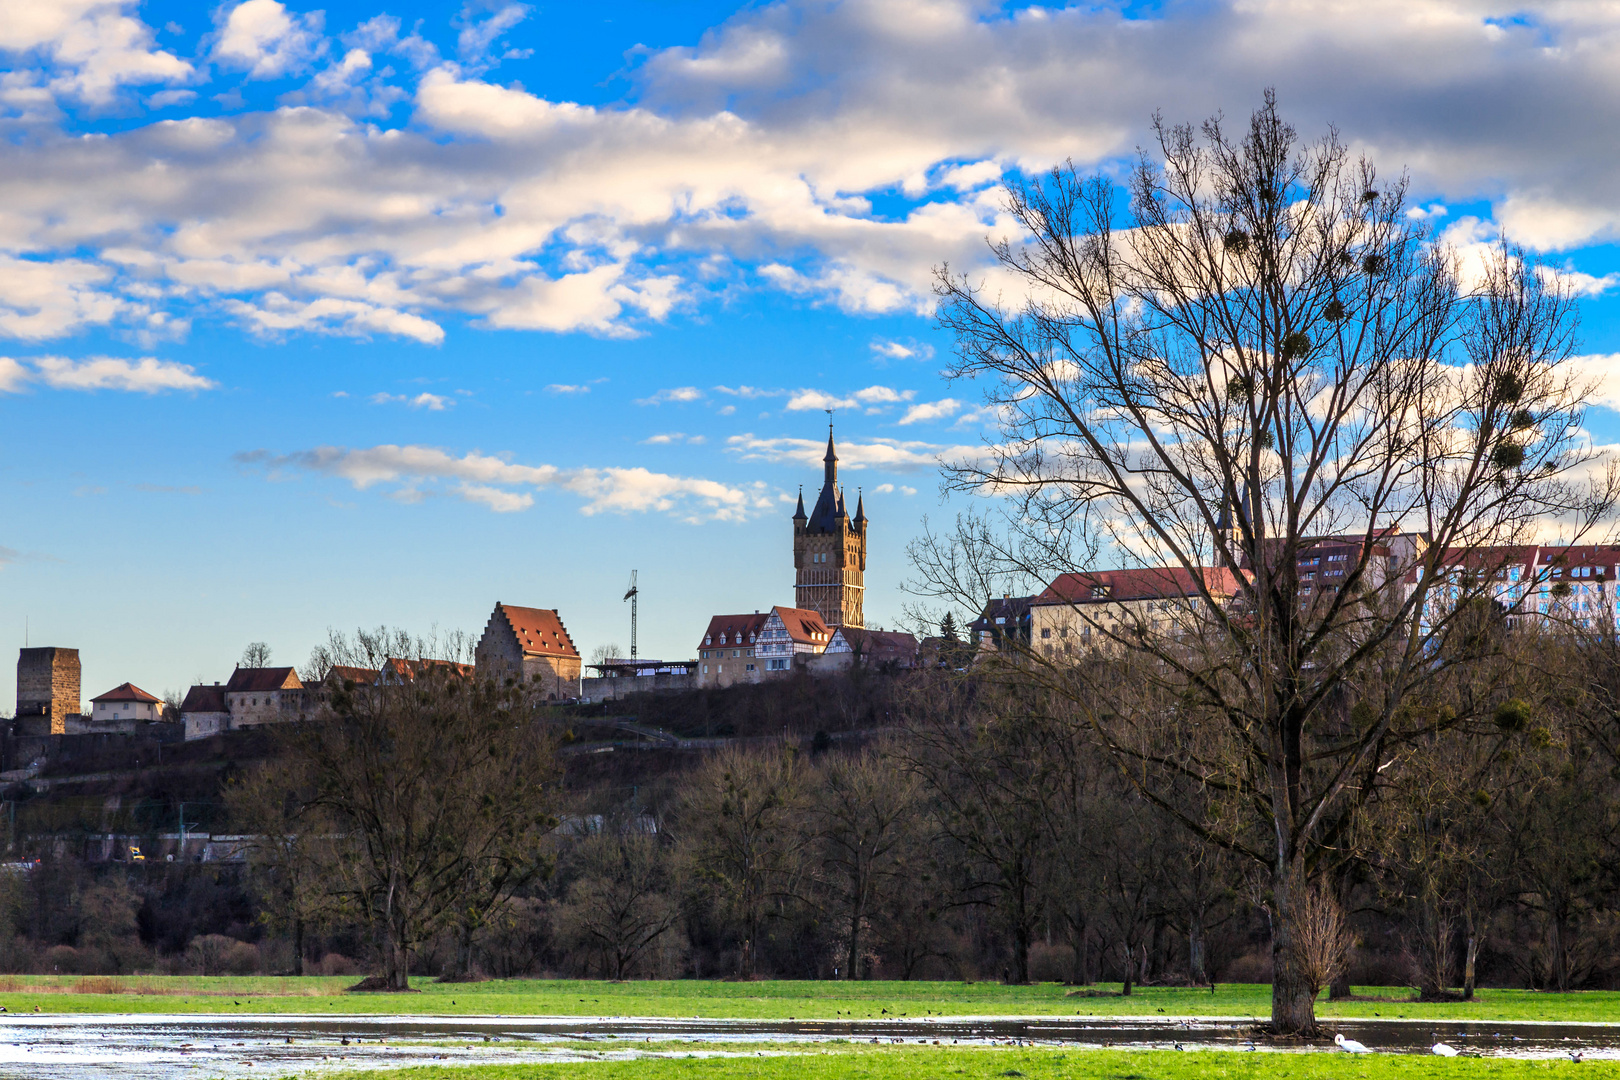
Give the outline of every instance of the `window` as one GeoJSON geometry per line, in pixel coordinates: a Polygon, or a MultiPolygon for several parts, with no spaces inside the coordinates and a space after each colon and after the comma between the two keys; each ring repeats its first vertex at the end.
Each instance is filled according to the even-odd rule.
{"type": "Polygon", "coordinates": [[[741,656],[740,650],[736,649],[732,649],[732,656],[735,658],[741,656]]]}
{"type": "Polygon", "coordinates": [[[706,634],[704,640],[704,644],[707,645],[712,643],[711,635],[706,634]]]}
{"type": "Polygon", "coordinates": [[[702,670],[703,674],[709,674],[709,666],[706,664],[702,665],[702,670]]]}
{"type": "Polygon", "coordinates": [[[746,664],[746,671],[753,671],[756,669],[754,664],[746,664]]]}
{"type": "Polygon", "coordinates": [[[1047,639],[1051,637],[1051,632],[1049,628],[1043,628],[1041,631],[1041,636],[1043,639],[1047,639]]]}

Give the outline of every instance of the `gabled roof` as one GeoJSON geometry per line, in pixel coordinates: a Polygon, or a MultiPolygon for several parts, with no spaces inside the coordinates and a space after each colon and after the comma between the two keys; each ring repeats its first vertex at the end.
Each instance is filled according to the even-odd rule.
{"type": "Polygon", "coordinates": [[[873,630],[863,628],[844,626],[834,631],[829,646],[829,651],[846,649],[860,654],[863,660],[874,663],[897,661],[911,662],[915,659],[919,650],[917,639],[911,633],[873,630]]]}
{"type": "Polygon", "coordinates": [[[227,693],[252,692],[261,692],[285,689],[297,689],[303,686],[293,667],[253,668],[243,668],[239,667],[234,670],[230,679],[224,688],[227,693]]]}
{"type": "Polygon", "coordinates": [[[198,684],[190,687],[180,707],[181,714],[192,713],[229,712],[225,697],[225,688],[217,684],[211,685],[198,684]]]}
{"type": "MultiPolygon", "coordinates": [[[[1199,577],[1186,567],[1151,567],[1061,574],[1032,602],[1037,605],[1112,602],[1197,596],[1199,577]]],[[[1209,593],[1218,596],[1233,595],[1239,587],[1236,575],[1224,568],[1200,568],[1197,572],[1209,593]]]]}
{"type": "Polygon", "coordinates": [[[504,618],[512,630],[525,656],[558,656],[578,658],[580,654],[571,639],[556,609],[529,608],[497,602],[495,613],[504,618]]]}
{"type": "Polygon", "coordinates": [[[463,677],[471,677],[475,672],[474,665],[438,659],[417,659],[389,658],[379,674],[381,680],[395,683],[412,681],[421,674],[432,671],[463,677]]]}
{"type": "Polygon", "coordinates": [[[772,608],[771,614],[780,620],[792,641],[813,645],[819,648],[825,648],[831,637],[831,632],[819,614],[811,610],[777,606],[772,608]]]}
{"type": "Polygon", "coordinates": [[[121,702],[144,703],[160,703],[161,699],[135,686],[131,683],[125,682],[114,689],[92,699],[93,702],[121,702]]]}
{"type": "Polygon", "coordinates": [[[977,619],[969,625],[969,630],[980,630],[1009,624],[1014,625],[1028,621],[1031,607],[1036,598],[1027,597],[1007,597],[991,600],[977,619]],[[1003,619],[1001,623],[995,622],[998,618],[1003,619]]]}
{"type": "Polygon", "coordinates": [[[341,665],[333,665],[329,670],[326,677],[326,681],[339,683],[346,682],[352,682],[358,685],[371,685],[376,682],[380,672],[376,670],[353,666],[341,665]]]}
{"type": "Polygon", "coordinates": [[[750,614],[713,616],[699,644],[701,648],[750,644],[769,617],[769,613],[756,613],[750,614]]]}

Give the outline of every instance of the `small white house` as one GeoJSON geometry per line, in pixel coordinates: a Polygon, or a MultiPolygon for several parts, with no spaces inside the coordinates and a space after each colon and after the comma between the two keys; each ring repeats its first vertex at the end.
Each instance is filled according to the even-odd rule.
{"type": "Polygon", "coordinates": [[[100,730],[134,730],[134,724],[162,721],[164,704],[162,700],[126,681],[114,689],[92,699],[92,713],[90,718],[93,728],[100,730]]]}

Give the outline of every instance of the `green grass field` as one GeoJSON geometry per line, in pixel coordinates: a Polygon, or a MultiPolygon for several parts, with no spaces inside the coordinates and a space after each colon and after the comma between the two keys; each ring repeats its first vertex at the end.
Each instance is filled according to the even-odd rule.
{"type": "MultiPolygon", "coordinates": [[[[1269,988],[1264,985],[1222,985],[1217,992],[1176,988],[1139,988],[1131,997],[1104,996],[1118,986],[1098,985],[1072,997],[1065,986],[1050,983],[1024,987],[959,982],[643,981],[620,983],[566,980],[517,980],[445,985],[419,979],[412,994],[346,993],[355,977],[103,977],[0,976],[0,1004],[10,1012],[217,1013],[425,1014],[690,1017],[748,1019],[808,1019],[987,1015],[1072,1016],[1077,1015],[1268,1016],[1269,988]]],[[[1401,988],[1359,987],[1359,996],[1403,999],[1320,1003],[1319,1017],[1340,1017],[1620,1022],[1620,992],[1544,993],[1513,990],[1483,990],[1473,1003],[1418,1004],[1401,988]]]]}
{"type": "Polygon", "coordinates": [[[632,1061],[491,1066],[469,1066],[343,1073],[344,1080],[959,1080],[1000,1080],[1005,1077],[1024,1077],[1030,1080],[1532,1080],[1620,1075],[1620,1065],[1606,1062],[1520,1061],[1480,1058],[1444,1059],[1419,1055],[1255,1054],[1236,1052],[990,1050],[949,1048],[876,1050],[824,1049],[789,1056],[643,1059],[632,1061]]]}

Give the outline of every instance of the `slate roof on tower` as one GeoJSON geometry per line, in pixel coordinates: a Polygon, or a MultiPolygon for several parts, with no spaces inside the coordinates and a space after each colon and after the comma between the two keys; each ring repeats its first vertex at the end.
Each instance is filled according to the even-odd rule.
{"type": "Polygon", "coordinates": [[[813,532],[842,532],[844,526],[843,521],[846,517],[842,495],[837,482],[837,459],[831,425],[829,425],[829,437],[824,462],[824,485],[809,519],[807,530],[813,532]]]}
{"type": "Polygon", "coordinates": [[[578,658],[579,654],[556,609],[540,609],[497,603],[496,611],[503,615],[515,634],[517,642],[526,656],[557,656],[578,658]]]}

